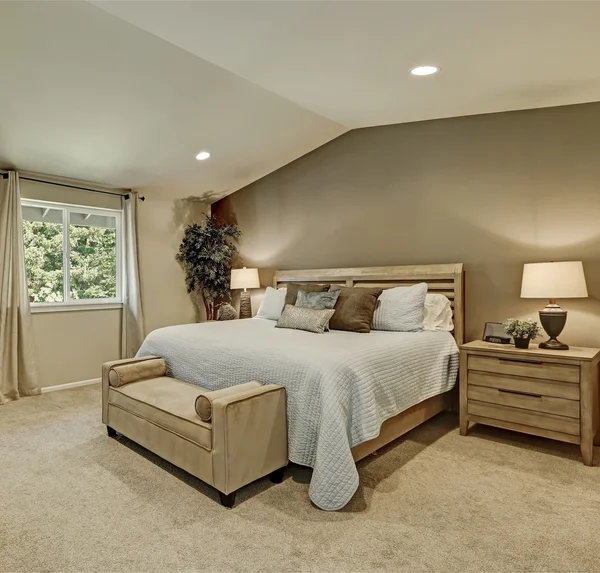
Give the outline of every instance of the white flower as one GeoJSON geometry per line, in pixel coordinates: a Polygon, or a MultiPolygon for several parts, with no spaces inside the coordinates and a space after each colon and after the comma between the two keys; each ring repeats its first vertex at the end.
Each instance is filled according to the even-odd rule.
{"type": "Polygon", "coordinates": [[[523,321],[513,318],[509,318],[503,324],[505,331],[514,338],[525,338],[534,339],[540,336],[542,330],[538,323],[533,319],[529,318],[523,321]]]}

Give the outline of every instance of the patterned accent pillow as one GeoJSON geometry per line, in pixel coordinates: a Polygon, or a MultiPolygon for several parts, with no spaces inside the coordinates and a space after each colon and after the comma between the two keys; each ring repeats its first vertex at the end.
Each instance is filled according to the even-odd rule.
{"type": "Polygon", "coordinates": [[[285,300],[285,304],[293,305],[296,303],[297,295],[300,289],[306,292],[325,292],[329,290],[330,284],[311,284],[291,283],[287,283],[287,291],[285,300]]]}
{"type": "Polygon", "coordinates": [[[335,311],[328,309],[317,310],[308,308],[304,308],[291,305],[286,305],[283,312],[276,325],[276,328],[282,328],[302,330],[315,333],[323,333],[335,311]]]}
{"type": "Polygon", "coordinates": [[[423,331],[423,320],[425,301],[428,287],[427,283],[420,283],[409,287],[398,287],[385,290],[381,295],[373,317],[372,328],[376,330],[408,332],[423,331]]]}
{"type": "Polygon", "coordinates": [[[222,321],[233,320],[238,318],[237,312],[231,304],[227,303],[223,303],[218,307],[217,316],[217,321],[222,321]]]}
{"type": "Polygon", "coordinates": [[[335,306],[335,313],[330,322],[329,327],[332,330],[339,330],[363,333],[369,333],[374,313],[378,298],[382,293],[382,289],[378,288],[347,287],[331,289],[339,291],[339,297],[335,306]]]}
{"type": "Polygon", "coordinates": [[[295,306],[303,308],[309,308],[317,310],[330,309],[334,308],[340,293],[340,290],[324,292],[307,292],[301,289],[298,293],[295,306]]]}

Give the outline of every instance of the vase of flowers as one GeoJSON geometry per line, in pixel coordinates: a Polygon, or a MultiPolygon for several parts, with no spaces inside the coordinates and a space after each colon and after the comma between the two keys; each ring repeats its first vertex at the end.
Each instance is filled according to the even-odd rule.
{"type": "Polygon", "coordinates": [[[507,334],[513,337],[515,346],[516,348],[527,349],[531,340],[537,338],[542,334],[542,330],[539,324],[533,319],[520,320],[512,318],[508,318],[503,325],[507,334]]]}

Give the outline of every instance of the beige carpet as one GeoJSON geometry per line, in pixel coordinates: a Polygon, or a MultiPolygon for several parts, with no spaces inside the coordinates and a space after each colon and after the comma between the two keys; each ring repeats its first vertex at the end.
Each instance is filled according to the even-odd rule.
{"type": "Polygon", "coordinates": [[[124,439],[108,439],[100,420],[100,386],[93,386],[32,397],[0,407],[0,571],[128,571],[300,572],[401,571],[599,571],[600,493],[600,469],[582,466],[576,447],[491,429],[474,430],[469,437],[459,437],[454,416],[443,414],[359,465],[362,486],[349,506],[339,513],[326,513],[313,507],[307,497],[309,471],[297,467],[287,471],[285,482],[275,486],[265,479],[239,492],[237,505],[230,511],[219,506],[215,491],[124,439]]]}

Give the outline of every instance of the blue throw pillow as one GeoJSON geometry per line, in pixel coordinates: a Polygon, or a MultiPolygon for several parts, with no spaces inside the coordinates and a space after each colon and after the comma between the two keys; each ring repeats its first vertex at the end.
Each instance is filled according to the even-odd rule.
{"type": "Polygon", "coordinates": [[[295,305],[296,306],[302,308],[308,308],[316,310],[333,309],[339,296],[340,291],[339,290],[324,292],[310,292],[299,290],[295,305]]]}

